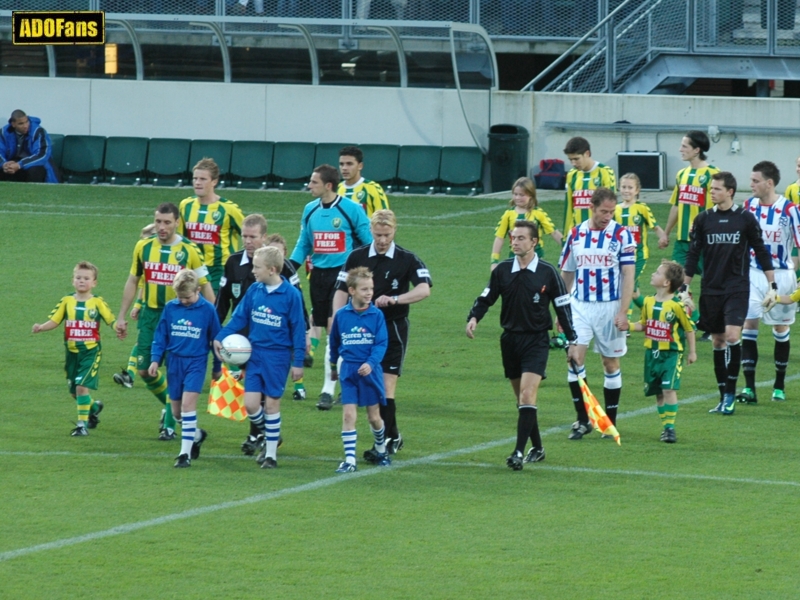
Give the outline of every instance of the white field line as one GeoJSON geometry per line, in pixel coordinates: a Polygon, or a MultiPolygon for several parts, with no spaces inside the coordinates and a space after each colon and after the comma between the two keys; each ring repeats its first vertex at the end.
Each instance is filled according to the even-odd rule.
{"type": "MultiPolygon", "coordinates": [[[[421,465],[427,465],[505,445],[515,441],[515,436],[503,439],[491,441],[456,450],[433,454],[423,457],[401,461],[388,468],[374,468],[345,475],[339,475],[268,493],[256,495],[241,499],[178,512],[147,520],[124,524],[104,530],[21,548],[0,553],[0,563],[24,556],[50,550],[54,550],[96,540],[134,532],[139,530],[193,517],[271,500],[298,493],[313,491],[339,483],[376,475],[392,470],[421,465]]],[[[562,467],[564,471],[593,473],[598,472],[645,475],[667,477],[669,474],[659,474],[655,472],[633,471],[596,470],[578,467],[562,467]]],[[[724,482],[743,482],[754,483],[758,480],[753,480],[696,475],[673,476],[724,482]]],[[[654,412],[656,407],[652,406],[620,414],[618,418],[629,418],[654,412]]],[[[679,404],[690,404],[718,397],[717,392],[689,397],[679,404]]],[[[570,426],[565,425],[550,428],[542,432],[542,437],[567,430],[570,426]]],[[[771,485],[800,485],[792,482],[772,482],[771,485]]],[[[757,387],[765,387],[771,385],[772,381],[757,383],[757,387]]],[[[800,379],[800,373],[786,378],[786,381],[800,379]]],[[[110,456],[115,456],[109,453],[101,453],[110,456]]],[[[544,467],[552,470],[557,467],[544,467]]]]}

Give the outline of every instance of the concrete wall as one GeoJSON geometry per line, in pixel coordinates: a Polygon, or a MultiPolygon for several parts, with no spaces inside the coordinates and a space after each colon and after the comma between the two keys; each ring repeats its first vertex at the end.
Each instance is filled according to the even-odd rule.
{"type": "MultiPolygon", "coordinates": [[[[17,107],[41,118],[48,131],[71,134],[119,135],[248,140],[377,143],[467,146],[473,143],[455,90],[205,83],[0,77],[0,119],[17,107]]],[[[491,98],[491,122],[521,124],[531,132],[530,165],[536,165],[541,158],[563,158],[562,149],[567,139],[575,134],[589,138],[595,158],[616,168],[616,152],[624,150],[662,150],[668,153],[667,184],[684,164],[677,153],[682,133],[629,134],[554,130],[544,125],[551,121],[612,123],[623,119],[635,124],[683,124],[687,127],[717,125],[725,132],[733,132],[739,127],[800,128],[800,100],[666,96],[637,96],[498,92],[491,98]]],[[[738,133],[742,152],[733,156],[729,149],[734,134],[724,133],[709,153],[712,164],[733,172],[745,190],[752,165],[763,158],[775,161],[783,173],[780,189],[795,179],[795,160],[800,153],[800,141],[791,137],[738,133]]],[[[475,128],[484,133],[488,124],[488,93],[465,91],[465,106],[475,128]]]]}

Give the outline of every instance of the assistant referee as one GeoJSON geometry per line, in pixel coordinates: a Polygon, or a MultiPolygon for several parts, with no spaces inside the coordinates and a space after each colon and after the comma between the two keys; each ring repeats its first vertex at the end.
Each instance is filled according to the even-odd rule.
{"type": "Polygon", "coordinates": [[[553,265],[540,259],[534,252],[538,241],[538,226],[533,222],[521,220],[516,222],[511,233],[511,245],[515,258],[501,261],[492,272],[488,286],[475,301],[468,317],[466,335],[472,339],[478,323],[498,298],[503,297],[500,321],[503,331],[501,338],[501,351],[505,375],[510,380],[518,408],[517,441],[515,449],[505,463],[514,470],[521,470],[524,462],[539,462],[545,458],[539,430],[536,404],[538,388],[545,374],[549,352],[549,332],[553,326],[549,305],[553,304],[559,322],[569,342],[568,357],[575,360],[577,336],[573,328],[569,294],[562,279],[553,265]],[[533,446],[523,460],[523,455],[528,438],[533,446]]]}
{"type": "MultiPolygon", "coordinates": [[[[372,243],[355,249],[350,254],[338,277],[333,302],[333,314],[347,303],[348,294],[346,281],[348,270],[358,267],[366,267],[373,272],[374,292],[374,303],[384,313],[389,339],[389,344],[382,363],[387,404],[380,406],[381,416],[385,423],[387,452],[393,454],[400,450],[404,443],[397,424],[395,395],[397,380],[401,373],[408,342],[409,326],[409,305],[422,301],[429,296],[432,284],[428,268],[417,255],[395,244],[394,239],[397,227],[395,214],[389,209],[374,211],[370,221],[370,229],[373,239],[372,243]]],[[[364,452],[364,460],[376,464],[379,458],[374,448],[364,452]]]]}

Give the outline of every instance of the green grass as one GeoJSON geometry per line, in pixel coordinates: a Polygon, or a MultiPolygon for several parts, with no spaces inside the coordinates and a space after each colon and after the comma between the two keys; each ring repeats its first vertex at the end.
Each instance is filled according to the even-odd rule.
{"type": "MultiPolygon", "coordinates": [[[[3,246],[3,416],[0,420],[0,598],[9,598],[609,598],[795,598],[800,587],[797,518],[800,455],[794,430],[799,414],[798,351],[792,352],[786,403],[769,403],[769,386],[759,388],[761,404],[739,407],[732,418],[706,414],[715,394],[710,344],[699,344],[699,363],[685,368],[675,446],[660,443],[658,419],[641,390],[642,339],[634,336],[622,364],[624,384],[620,415],[621,448],[594,435],[578,443],[565,439],[574,415],[566,386],[564,356],[554,353],[538,401],[548,460],[515,474],[505,467],[516,425],[514,402],[500,365],[498,305],[479,326],[476,341],[464,336],[466,312],[487,281],[493,228],[506,202],[488,199],[392,197],[400,223],[397,241],[425,259],[435,281],[430,299],[412,308],[410,350],[398,390],[399,421],[407,444],[389,471],[364,465],[354,477],[332,473],[342,455],[340,410],[321,413],[313,407],[323,379],[320,361],[305,374],[311,400],[283,403],[284,442],[276,472],[264,472],[238,452],[247,426],[200,413],[200,424],[211,433],[201,458],[188,471],[171,468],[178,445],[156,441],[159,405],[138,381],[132,391],[113,384],[111,374],[125,364],[131,341],[119,342],[105,327],[100,397],[106,404],[99,427],[81,440],[68,436],[76,412],[63,380],[61,330],[32,336],[30,325],[44,320],[60,297],[70,291],[71,269],[78,260],[91,260],[101,269],[97,291],[117,310],[138,232],[159,202],[182,200],[188,190],[1,184],[0,207],[6,234],[3,246]]],[[[225,191],[246,213],[260,211],[293,246],[306,194],[225,191]]],[[[759,382],[772,378],[770,331],[761,328],[759,382]]],[[[600,357],[591,355],[587,366],[590,383],[601,381],[600,357]]],[[[649,274],[663,255],[651,238],[652,256],[642,282],[646,293],[649,274]]],[[[366,419],[359,415],[359,455],[370,443],[366,419]]],[[[556,224],[563,220],[559,201],[543,203],[556,224]]],[[[652,208],[663,224],[669,207],[659,203],[652,208]]],[[[546,258],[556,260],[555,243],[546,239],[546,258]]]]}

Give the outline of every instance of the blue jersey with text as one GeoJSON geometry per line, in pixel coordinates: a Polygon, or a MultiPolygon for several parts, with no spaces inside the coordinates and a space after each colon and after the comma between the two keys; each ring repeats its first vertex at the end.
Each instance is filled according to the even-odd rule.
{"type": "Polygon", "coordinates": [[[151,351],[152,361],[160,363],[166,351],[175,356],[186,357],[206,357],[210,351],[214,339],[220,330],[220,323],[214,306],[203,297],[199,296],[198,301],[188,306],[184,306],[178,299],[172,300],[166,304],[161,316],[154,335],[151,351]]]}

